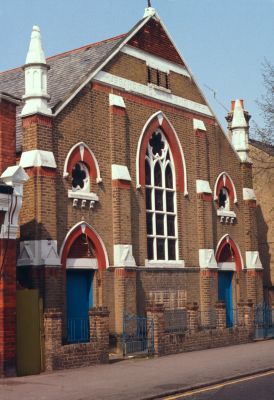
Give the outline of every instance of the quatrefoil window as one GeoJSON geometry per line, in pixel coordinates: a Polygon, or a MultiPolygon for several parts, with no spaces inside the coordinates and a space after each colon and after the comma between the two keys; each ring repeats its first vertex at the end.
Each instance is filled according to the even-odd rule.
{"type": "Polygon", "coordinates": [[[162,141],[162,136],[160,132],[157,132],[153,133],[152,137],[149,141],[149,143],[152,149],[153,155],[155,156],[158,154],[161,158],[162,152],[163,148],[164,150],[165,144],[163,140],[162,141]]]}
{"type": "Polygon", "coordinates": [[[89,191],[89,173],[87,168],[85,164],[80,162],[76,164],[75,165],[72,170],[72,190],[75,191],[89,191]]]}

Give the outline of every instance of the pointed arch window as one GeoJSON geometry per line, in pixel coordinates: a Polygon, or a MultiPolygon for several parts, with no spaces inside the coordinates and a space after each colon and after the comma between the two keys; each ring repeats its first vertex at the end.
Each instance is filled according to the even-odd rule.
{"type": "Polygon", "coordinates": [[[233,204],[237,202],[237,196],[235,187],[233,182],[230,176],[226,172],[222,172],[218,177],[215,184],[214,191],[214,199],[216,200],[217,210],[217,214],[220,218],[220,223],[226,223],[233,224],[236,218],[236,214],[233,210],[233,204]]]}
{"type": "Polygon", "coordinates": [[[178,240],[177,217],[176,191],[175,186],[175,170],[172,156],[167,139],[161,129],[157,129],[152,135],[148,143],[145,160],[146,204],[147,234],[147,253],[149,261],[161,261],[165,262],[178,260],[178,240]]]}

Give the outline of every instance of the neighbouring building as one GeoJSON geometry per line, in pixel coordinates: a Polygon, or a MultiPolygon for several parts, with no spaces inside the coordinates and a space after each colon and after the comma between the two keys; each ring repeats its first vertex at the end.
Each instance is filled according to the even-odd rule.
{"type": "Polygon", "coordinates": [[[264,268],[264,290],[265,302],[269,304],[274,303],[274,147],[270,145],[257,140],[250,140],[250,154],[253,164],[253,183],[257,201],[257,205],[256,214],[258,230],[258,247],[261,261],[264,268]]]}
{"type": "MultiPolygon", "coordinates": [[[[211,326],[211,316],[217,301],[225,301],[226,327],[234,327],[238,303],[249,300],[255,304],[263,302],[262,265],[259,257],[256,224],[256,207],[248,143],[249,115],[240,99],[235,101],[227,118],[230,135],[225,134],[155,9],[148,6],[142,19],[126,34],[66,52],[46,59],[44,55],[39,27],[34,26],[24,67],[0,73],[0,91],[20,99],[16,117],[16,144],[13,155],[29,177],[24,188],[23,206],[20,216],[20,240],[17,259],[18,304],[25,304],[25,313],[18,323],[19,328],[31,313],[44,330],[35,352],[39,363],[47,370],[84,365],[107,359],[109,333],[112,348],[120,348],[126,315],[146,316],[147,304],[161,304],[170,309],[184,308],[191,303],[195,312],[199,306],[200,318],[211,326]],[[20,299],[30,292],[35,290],[33,300],[20,299]],[[30,310],[34,302],[36,307],[32,314],[30,310]]],[[[17,334],[25,329],[31,338],[30,329],[22,326],[17,334]]],[[[30,346],[37,342],[33,339],[30,346]]]]}

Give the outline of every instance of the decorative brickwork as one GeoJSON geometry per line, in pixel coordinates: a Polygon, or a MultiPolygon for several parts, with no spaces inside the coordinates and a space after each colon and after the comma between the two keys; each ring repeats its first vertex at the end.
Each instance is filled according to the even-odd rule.
{"type": "Polygon", "coordinates": [[[46,348],[45,359],[45,370],[50,371],[60,369],[73,368],[91,365],[97,363],[108,362],[109,336],[109,313],[106,308],[95,308],[90,311],[90,343],[68,344],[62,344],[62,314],[56,310],[47,311],[44,315],[45,344],[46,348]]]}
{"type": "Polygon", "coordinates": [[[184,64],[169,38],[158,20],[150,19],[143,29],[138,32],[132,39],[129,43],[130,45],[158,56],[162,58],[164,54],[165,59],[179,64],[184,65],[184,64]]]}

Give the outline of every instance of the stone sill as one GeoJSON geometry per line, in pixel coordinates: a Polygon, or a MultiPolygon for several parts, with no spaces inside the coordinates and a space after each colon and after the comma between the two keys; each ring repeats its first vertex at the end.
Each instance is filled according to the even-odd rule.
{"type": "Polygon", "coordinates": [[[148,85],[149,87],[154,89],[156,90],[163,91],[163,92],[171,94],[171,90],[161,86],[158,86],[152,83],[148,83],[148,85]]]}
{"type": "Polygon", "coordinates": [[[165,269],[172,268],[178,268],[180,269],[185,267],[185,261],[183,260],[165,261],[155,261],[145,260],[145,267],[152,268],[150,269],[155,268],[165,269]]]}

